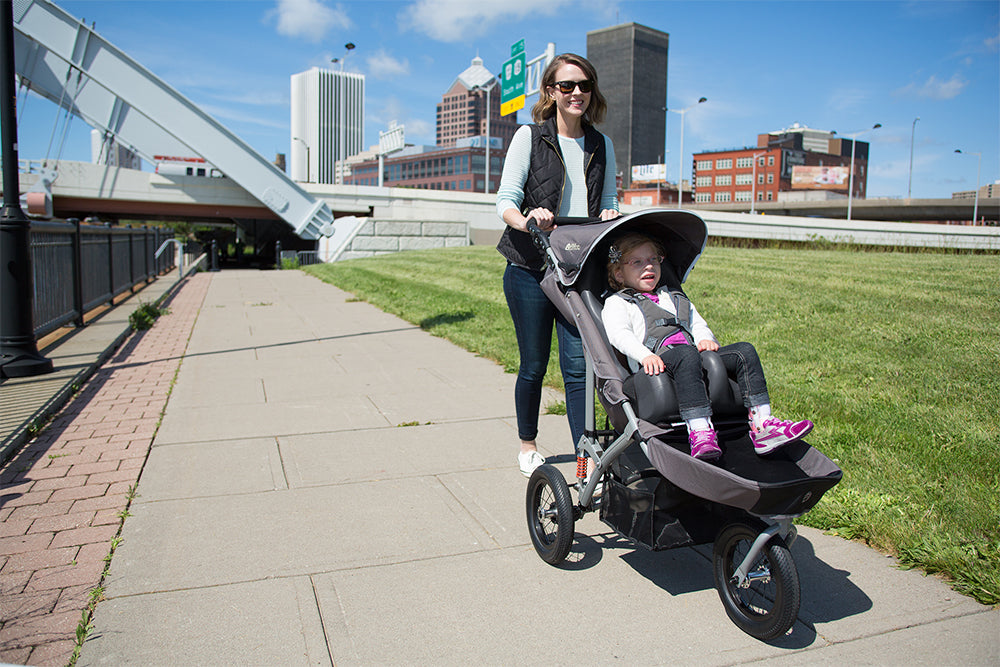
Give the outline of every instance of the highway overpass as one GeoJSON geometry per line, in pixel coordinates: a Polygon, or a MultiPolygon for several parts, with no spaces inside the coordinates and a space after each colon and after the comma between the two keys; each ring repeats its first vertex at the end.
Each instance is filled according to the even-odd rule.
{"type": "MultiPolygon", "coordinates": [[[[53,209],[56,217],[153,220],[227,221],[261,230],[261,222],[291,231],[276,215],[229,178],[166,176],[149,172],[74,162],[60,162],[56,180],[51,185],[53,209]]],[[[1000,251],[1000,227],[909,223],[906,216],[885,220],[858,219],[870,210],[854,202],[851,222],[828,211],[834,217],[812,217],[824,211],[806,208],[787,216],[771,210],[754,215],[720,210],[696,209],[705,218],[712,236],[800,241],[825,240],[870,245],[970,248],[1000,251]]],[[[495,195],[441,191],[367,186],[300,184],[311,198],[322,202],[336,217],[353,216],[363,223],[352,227],[358,232],[364,222],[390,227],[415,223],[460,223],[468,226],[468,241],[475,244],[494,244],[504,226],[495,213],[495,195]]],[[[953,200],[930,200],[942,203],[938,210],[949,214],[960,213],[954,219],[972,218],[972,200],[958,200],[960,208],[948,208],[953,200]]],[[[29,191],[41,177],[36,173],[21,173],[21,192],[29,191]]],[[[980,210],[997,209],[997,200],[980,200],[980,210]]],[[[898,211],[914,211],[903,207],[903,200],[875,200],[879,202],[895,202],[898,211]]],[[[624,207],[629,212],[639,207],[624,207]]]]}
{"type": "MultiPolygon", "coordinates": [[[[881,198],[875,199],[851,200],[851,219],[903,222],[926,222],[971,221],[975,204],[974,199],[906,199],[881,198]]],[[[758,213],[769,215],[833,218],[847,219],[847,199],[841,200],[757,202],[754,207],[758,213]]],[[[1000,221],[1000,199],[979,198],[977,217],[995,225],[1000,221]]],[[[705,205],[701,204],[688,205],[693,210],[704,209],[729,212],[749,212],[750,202],[705,205]]]]}

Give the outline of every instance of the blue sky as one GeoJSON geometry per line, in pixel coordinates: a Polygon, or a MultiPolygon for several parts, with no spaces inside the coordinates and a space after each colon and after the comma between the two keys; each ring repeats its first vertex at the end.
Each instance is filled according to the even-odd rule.
{"type": "MultiPolygon", "coordinates": [[[[529,59],[541,53],[550,40],[557,50],[586,54],[586,32],[632,21],[670,33],[667,106],[682,109],[703,96],[709,100],[684,117],[685,178],[693,152],[755,145],[757,134],[800,124],[845,135],[879,124],[883,127],[859,138],[871,142],[869,196],[906,197],[913,135],[912,188],[914,197],[950,197],[953,191],[973,189],[977,176],[977,157],[953,152],[982,153],[981,184],[1000,180],[1000,2],[915,0],[905,2],[855,1],[535,0],[373,0],[336,2],[324,0],[57,0],[57,4],[87,24],[222,122],[267,159],[289,151],[290,75],[344,56],[347,41],[357,44],[346,60],[346,69],[366,74],[366,143],[371,146],[392,119],[404,124],[408,143],[435,143],[435,104],[476,54],[497,73],[515,41],[524,38],[529,59]]],[[[55,105],[32,95],[25,102],[19,133],[21,159],[56,158],[58,149],[48,147],[58,115],[55,105]]],[[[89,128],[78,118],[72,122],[60,158],[90,160],[89,128]]],[[[678,170],[679,116],[668,113],[667,174],[674,181],[678,170]]]]}

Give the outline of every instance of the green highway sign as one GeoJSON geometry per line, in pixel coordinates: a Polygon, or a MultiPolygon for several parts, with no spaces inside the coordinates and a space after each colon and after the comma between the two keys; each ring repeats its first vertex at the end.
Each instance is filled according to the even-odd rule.
{"type": "Polygon", "coordinates": [[[524,41],[523,39],[512,46],[512,55],[517,48],[517,53],[504,63],[501,74],[501,115],[504,116],[515,112],[525,106],[526,59],[524,49],[524,41]]]}

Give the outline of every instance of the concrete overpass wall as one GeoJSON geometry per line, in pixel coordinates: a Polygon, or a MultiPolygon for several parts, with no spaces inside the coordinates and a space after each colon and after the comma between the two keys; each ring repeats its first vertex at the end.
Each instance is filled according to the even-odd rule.
{"type": "MultiPolygon", "coordinates": [[[[92,201],[93,212],[99,213],[102,207],[101,201],[116,200],[122,206],[133,207],[139,215],[145,209],[163,205],[213,206],[221,208],[240,207],[261,209],[258,218],[277,218],[277,216],[231,179],[175,175],[167,176],[133,169],[62,160],[58,166],[57,176],[52,186],[53,200],[70,199],[86,210],[83,202],[92,201]]],[[[26,192],[35,186],[39,178],[38,173],[20,173],[21,192],[26,192]]]]}
{"type": "Polygon", "coordinates": [[[852,243],[866,245],[912,247],[1000,250],[1000,227],[952,225],[841,219],[768,215],[756,215],[700,210],[696,212],[708,223],[709,235],[740,238],[803,241],[825,240],[836,243],[852,243]]]}
{"type": "MultiPolygon", "coordinates": [[[[495,245],[504,227],[495,212],[495,195],[367,186],[304,184],[310,196],[322,201],[338,216],[353,215],[362,221],[343,247],[348,253],[369,253],[425,247],[446,247],[458,244],[495,245]]],[[[808,217],[783,216],[697,210],[706,221],[712,236],[802,241],[821,239],[836,242],[898,246],[973,248],[1000,251],[1000,227],[969,226],[808,217]]],[[[216,210],[225,218],[226,206],[237,210],[254,204],[262,217],[271,213],[231,179],[162,176],[147,172],[82,163],[60,162],[58,178],[53,185],[53,198],[72,197],[97,203],[117,199],[137,208],[137,216],[150,207],[161,209],[168,205],[205,215],[216,210]]],[[[39,178],[32,174],[21,174],[22,193],[39,178]]],[[[639,208],[625,206],[623,212],[631,212],[639,208]]]]}

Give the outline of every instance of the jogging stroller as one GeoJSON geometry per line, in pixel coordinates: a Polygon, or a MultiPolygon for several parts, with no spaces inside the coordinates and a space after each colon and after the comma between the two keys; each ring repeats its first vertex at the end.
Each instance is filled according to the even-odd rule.
{"type": "Polygon", "coordinates": [[[661,281],[678,291],[702,253],[707,240],[707,226],[699,216],[688,211],[651,209],[609,221],[556,220],[557,228],[546,234],[529,219],[529,231],[546,258],[547,269],[541,285],[548,298],[580,331],[586,356],[588,397],[596,393],[608,416],[609,427],[598,431],[593,397],[587,403],[585,434],[577,445],[576,504],[562,473],[550,463],[536,468],[527,485],[526,504],[528,530],[539,557],[555,566],[566,559],[574,538],[574,522],[588,512],[599,511],[601,520],[630,542],[657,550],[712,543],[715,584],[728,616],[741,630],[760,640],[770,640],[785,634],[797,618],[800,600],[798,573],[788,548],[797,535],[791,519],[807,512],[841,479],[842,471],[827,457],[801,440],[764,457],[755,454],[739,389],[713,351],[701,353],[723,457],[709,463],[690,456],[686,432],[670,382],[655,383],[642,371],[632,375],[624,359],[609,343],[600,318],[607,289],[606,264],[610,243],[626,230],[656,238],[666,250],[661,281]],[[594,459],[596,470],[586,481],[587,457],[594,459]],[[595,500],[594,490],[603,481],[603,494],[595,500]]]}

